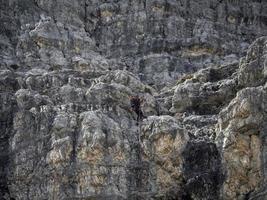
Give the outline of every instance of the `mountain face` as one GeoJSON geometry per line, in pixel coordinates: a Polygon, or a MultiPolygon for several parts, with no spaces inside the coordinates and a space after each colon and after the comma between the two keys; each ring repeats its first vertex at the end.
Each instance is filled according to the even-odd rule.
{"type": "Polygon", "coordinates": [[[262,200],[267,199],[267,13],[267,1],[261,0],[99,0],[0,0],[0,196],[2,200],[55,200],[59,199],[110,200],[222,200],[245,199],[262,200]],[[130,97],[136,95],[142,99],[141,110],[145,117],[141,121],[131,107],[130,97]]]}

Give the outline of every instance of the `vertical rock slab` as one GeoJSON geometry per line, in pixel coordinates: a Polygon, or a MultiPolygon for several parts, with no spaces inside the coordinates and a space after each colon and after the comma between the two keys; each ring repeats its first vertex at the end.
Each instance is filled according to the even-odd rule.
{"type": "Polygon", "coordinates": [[[264,156],[266,155],[264,151],[266,132],[265,134],[266,126],[266,99],[267,101],[266,91],[262,86],[257,88],[250,88],[244,89],[238,92],[237,96],[228,106],[220,112],[219,117],[217,131],[217,144],[221,149],[223,160],[223,164],[226,171],[226,179],[223,186],[223,197],[231,199],[242,199],[249,197],[250,193],[260,191],[261,187],[263,187],[266,182],[265,177],[266,175],[264,170],[265,166],[264,156]]]}
{"type": "Polygon", "coordinates": [[[181,127],[176,119],[172,117],[168,116],[152,116],[143,122],[142,127],[142,132],[141,137],[142,143],[144,160],[149,164],[149,174],[150,196],[156,199],[181,199],[184,193],[183,189],[184,185],[183,180],[183,168],[184,160],[182,154],[188,143],[189,137],[186,131],[181,127]]]}

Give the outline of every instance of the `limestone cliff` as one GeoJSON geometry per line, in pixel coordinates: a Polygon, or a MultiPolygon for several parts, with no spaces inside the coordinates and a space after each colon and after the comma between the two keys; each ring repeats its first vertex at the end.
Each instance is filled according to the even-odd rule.
{"type": "Polygon", "coordinates": [[[31,200],[55,199],[120,200],[185,200],[244,199],[262,200],[267,198],[267,11],[267,1],[260,0],[84,0],[0,0],[0,199],[31,200]],[[129,96],[138,95],[144,99],[141,107],[146,118],[138,123],[136,114],[131,109],[129,96]]]}

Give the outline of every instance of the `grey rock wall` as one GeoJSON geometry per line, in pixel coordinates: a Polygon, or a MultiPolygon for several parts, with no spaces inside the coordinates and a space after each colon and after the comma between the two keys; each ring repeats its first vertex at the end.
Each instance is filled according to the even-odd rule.
{"type": "Polygon", "coordinates": [[[109,199],[150,200],[196,199],[266,199],[267,162],[266,115],[267,38],[262,36],[267,35],[267,3],[263,0],[203,0],[199,1],[185,0],[115,0],[109,1],[97,0],[0,0],[0,7],[0,199],[52,199],[109,199]],[[144,99],[141,108],[146,118],[137,123],[137,114],[132,112],[129,99],[133,95],[138,95],[144,99]]]}

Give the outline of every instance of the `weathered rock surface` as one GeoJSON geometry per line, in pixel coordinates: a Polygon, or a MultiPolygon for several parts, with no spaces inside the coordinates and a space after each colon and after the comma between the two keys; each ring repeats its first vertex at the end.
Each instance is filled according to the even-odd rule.
{"type": "Polygon", "coordinates": [[[227,198],[231,199],[238,198],[243,198],[262,199],[266,198],[266,130],[267,126],[266,121],[266,105],[267,101],[266,90],[266,77],[265,73],[266,69],[266,55],[267,50],[266,41],[266,37],[256,40],[250,48],[246,57],[241,60],[238,76],[238,82],[241,89],[227,107],[220,112],[217,127],[217,140],[218,145],[221,149],[223,162],[227,172],[222,194],[227,198]],[[255,62],[257,62],[257,66],[255,66],[255,62]]]}
{"type": "Polygon", "coordinates": [[[181,79],[185,82],[179,83],[174,92],[174,95],[172,103],[172,112],[178,112],[193,111],[199,114],[215,114],[219,112],[223,106],[227,104],[234,96],[236,92],[237,81],[235,77],[231,78],[231,77],[224,76],[224,79],[222,79],[216,74],[224,74],[229,73],[229,67],[232,70],[236,68],[235,65],[231,64],[233,65],[220,67],[219,69],[209,69],[202,70],[196,74],[187,76],[181,79]]]}
{"type": "Polygon", "coordinates": [[[226,198],[233,199],[237,197],[245,198],[248,193],[259,189],[264,181],[264,172],[262,169],[261,156],[265,156],[262,150],[263,146],[266,145],[262,139],[264,135],[264,129],[266,125],[264,121],[266,117],[263,105],[266,104],[266,92],[261,88],[246,88],[239,92],[234,100],[229,104],[227,108],[221,111],[219,115],[218,126],[218,138],[217,140],[222,148],[222,153],[224,161],[224,165],[227,171],[227,174],[223,190],[226,198]]]}
{"type": "Polygon", "coordinates": [[[0,5],[0,154],[0,199],[11,200],[38,199],[104,199],[154,200],[247,199],[261,200],[267,198],[267,82],[267,38],[262,36],[267,35],[267,1],[254,1],[206,0],[200,1],[182,0],[178,1],[168,0],[113,0],[109,1],[99,0],[46,0],[1,0],[0,5]],[[129,99],[131,95],[139,95],[143,100],[141,109],[145,116],[141,122],[137,122],[137,114],[132,111],[129,99]]]}

